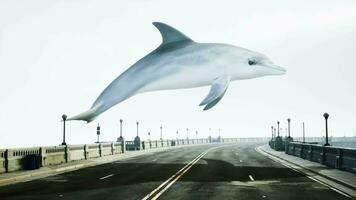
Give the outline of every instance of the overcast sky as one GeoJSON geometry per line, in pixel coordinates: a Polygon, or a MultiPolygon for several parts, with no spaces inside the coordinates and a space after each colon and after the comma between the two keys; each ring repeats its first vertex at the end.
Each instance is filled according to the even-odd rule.
{"type": "Polygon", "coordinates": [[[222,137],[270,136],[270,127],[280,120],[284,129],[289,116],[292,120],[292,136],[302,136],[302,121],[306,123],[306,136],[322,136],[324,128],[322,113],[330,112],[330,129],[333,136],[354,136],[356,132],[356,1],[305,0],[291,1],[280,0],[258,1],[190,1],[186,0],[172,1],[143,0],[99,1],[78,0],[56,1],[22,1],[0,0],[0,148],[41,145],[58,145],[62,139],[61,114],[72,116],[88,109],[100,93],[110,82],[133,64],[160,44],[161,36],[151,22],[156,21],[164,22],[178,29],[197,42],[212,42],[227,43],[260,52],[268,56],[274,63],[288,69],[287,75],[232,82],[223,98],[216,107],[204,112],[198,105],[208,92],[209,87],[191,89],[151,92],[135,96],[105,112],[96,120],[89,124],[77,121],[67,123],[67,140],[69,144],[91,143],[96,140],[95,129],[98,122],[102,128],[102,140],[113,141],[119,136],[119,118],[124,119],[124,137],[131,140],[135,135],[135,122],[140,121],[140,134],[144,140],[150,130],[152,139],[159,139],[159,126],[163,126],[163,138],[175,138],[178,129],[180,138],[186,137],[185,129],[189,128],[190,138],[197,129],[200,137],[208,137],[208,129],[212,127],[212,135],[216,136],[220,127],[222,137]]]}

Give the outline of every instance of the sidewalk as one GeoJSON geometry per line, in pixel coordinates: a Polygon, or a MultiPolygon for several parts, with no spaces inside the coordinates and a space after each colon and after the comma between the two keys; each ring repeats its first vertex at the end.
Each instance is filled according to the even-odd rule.
{"type": "Polygon", "coordinates": [[[284,153],[284,151],[276,151],[267,145],[262,145],[264,146],[257,147],[256,150],[262,152],[260,153],[265,153],[273,158],[277,158],[277,160],[273,159],[276,161],[288,166],[288,167],[305,174],[311,179],[315,178],[326,185],[334,187],[346,193],[351,196],[356,197],[356,174],[336,169],[330,168],[326,166],[316,162],[314,162],[290,155],[284,153]]]}
{"type": "Polygon", "coordinates": [[[75,161],[67,163],[57,165],[41,167],[40,169],[32,170],[26,170],[18,171],[7,173],[0,174],[0,186],[3,186],[20,182],[23,182],[41,178],[71,171],[77,170],[83,168],[99,165],[116,161],[130,158],[142,155],[156,153],[156,152],[165,151],[169,149],[185,147],[187,146],[178,146],[176,147],[162,148],[150,149],[138,151],[127,151],[123,154],[119,154],[107,156],[85,160],[75,161]]]}

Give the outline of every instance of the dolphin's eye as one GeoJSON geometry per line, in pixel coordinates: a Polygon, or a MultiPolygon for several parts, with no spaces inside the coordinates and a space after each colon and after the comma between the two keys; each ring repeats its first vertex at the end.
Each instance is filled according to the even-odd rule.
{"type": "Polygon", "coordinates": [[[248,60],[248,64],[251,65],[256,65],[256,61],[254,60],[248,60]]]}

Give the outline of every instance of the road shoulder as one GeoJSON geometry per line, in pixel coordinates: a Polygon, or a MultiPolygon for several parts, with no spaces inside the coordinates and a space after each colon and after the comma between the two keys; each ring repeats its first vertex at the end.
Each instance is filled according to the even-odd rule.
{"type": "Polygon", "coordinates": [[[57,165],[41,167],[40,169],[32,170],[25,170],[7,173],[0,174],[0,186],[4,186],[22,182],[32,181],[33,180],[63,173],[77,170],[88,167],[91,167],[108,163],[135,157],[142,155],[152,154],[155,153],[170,150],[170,149],[186,147],[187,146],[178,146],[176,147],[158,148],[154,149],[150,149],[139,151],[127,151],[123,154],[119,154],[101,157],[85,160],[75,161],[67,163],[57,165]]]}
{"type": "Polygon", "coordinates": [[[318,163],[307,160],[294,156],[289,155],[282,152],[276,151],[272,149],[267,145],[263,145],[255,148],[256,151],[285,166],[293,170],[303,174],[307,176],[307,177],[324,185],[335,191],[352,198],[356,198],[356,174],[348,172],[330,168],[327,167],[318,163]]]}

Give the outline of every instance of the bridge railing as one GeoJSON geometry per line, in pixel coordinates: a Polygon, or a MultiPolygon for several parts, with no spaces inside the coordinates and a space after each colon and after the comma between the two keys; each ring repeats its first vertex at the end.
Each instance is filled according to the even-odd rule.
{"type": "Polygon", "coordinates": [[[82,145],[69,145],[51,146],[37,147],[27,148],[5,149],[7,150],[0,149],[0,173],[22,170],[26,168],[26,157],[31,155],[31,156],[35,155],[38,159],[38,165],[40,166],[57,165],[63,163],[74,161],[87,159],[100,157],[122,153],[122,142],[116,142],[114,143],[86,144],[82,145]]]}
{"type": "Polygon", "coordinates": [[[0,150],[0,173],[2,173],[6,172],[5,163],[6,165],[5,156],[5,150],[1,149],[0,150]]]}
{"type": "MultiPolygon", "coordinates": [[[[84,160],[123,153],[127,150],[141,150],[159,148],[167,148],[173,146],[192,145],[205,144],[213,142],[236,142],[267,141],[267,138],[220,138],[212,140],[211,138],[180,139],[168,140],[160,140],[140,141],[137,136],[134,141],[117,140],[120,142],[106,143],[85,144],[79,145],[69,145],[49,146],[25,148],[0,149],[0,173],[9,172],[26,169],[25,163],[30,158],[35,159],[39,167],[71,162],[73,161],[84,160]]],[[[351,155],[350,153],[346,155],[351,155]]]]}
{"type": "Polygon", "coordinates": [[[325,146],[314,144],[295,142],[286,142],[286,153],[292,155],[315,162],[317,162],[333,168],[339,169],[356,173],[356,149],[339,147],[335,146],[325,146]]]}

